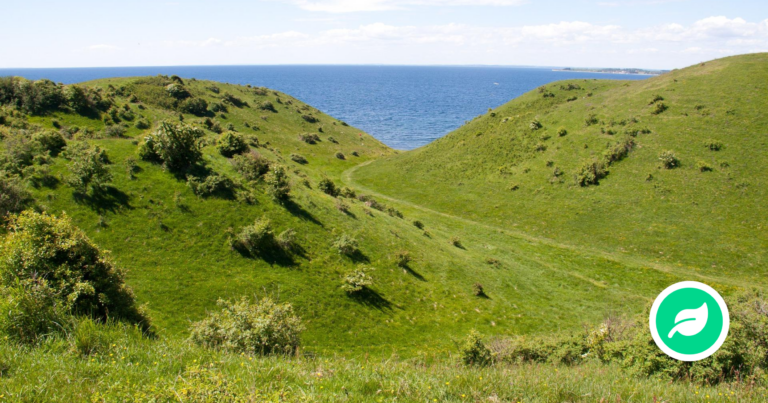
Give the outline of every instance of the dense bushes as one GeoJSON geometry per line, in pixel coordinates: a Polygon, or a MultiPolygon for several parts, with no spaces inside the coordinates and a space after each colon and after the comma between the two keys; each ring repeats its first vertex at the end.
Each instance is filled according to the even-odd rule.
{"type": "Polygon", "coordinates": [[[161,162],[169,170],[175,172],[181,172],[198,163],[202,158],[202,154],[198,139],[204,135],[200,129],[183,124],[176,125],[166,122],[162,122],[156,131],[146,136],[139,148],[139,157],[145,160],[161,162]]]}
{"type": "Polygon", "coordinates": [[[704,146],[708,149],[714,151],[720,151],[723,147],[723,143],[717,140],[711,139],[704,141],[704,146]]]}
{"type": "Polygon", "coordinates": [[[304,142],[308,144],[315,144],[321,141],[319,135],[311,133],[305,133],[298,136],[299,140],[304,142]]]}
{"type": "Polygon", "coordinates": [[[294,354],[300,346],[300,335],[304,328],[300,318],[294,314],[291,304],[277,304],[268,298],[262,299],[259,303],[253,304],[244,297],[238,302],[225,301],[220,299],[217,304],[223,309],[219,312],[209,314],[207,318],[193,324],[191,330],[191,339],[195,344],[237,352],[266,355],[271,354],[294,354]]]}
{"type": "Polygon", "coordinates": [[[339,195],[340,191],[332,180],[326,177],[325,177],[319,181],[318,185],[318,189],[327,194],[333,197],[337,197],[339,195]]]}
{"type": "Polygon", "coordinates": [[[112,176],[109,166],[109,160],[105,151],[98,146],[91,146],[86,143],[77,143],[66,148],[66,156],[70,161],[69,167],[71,174],[67,181],[76,191],[83,194],[88,192],[89,186],[94,192],[102,190],[112,180],[112,176]]]}
{"type": "Polygon", "coordinates": [[[265,179],[267,186],[267,193],[275,200],[279,202],[284,202],[289,198],[290,190],[290,185],[286,171],[284,167],[277,165],[271,167],[265,179]]]}
{"type": "Polygon", "coordinates": [[[353,256],[359,252],[357,240],[353,237],[346,234],[343,234],[335,240],[333,244],[333,248],[337,250],[340,254],[348,256],[353,256]]]}
{"type": "Polygon", "coordinates": [[[319,119],[310,114],[306,115],[302,115],[302,119],[309,123],[315,123],[319,122],[319,119]]]}
{"type": "Polygon", "coordinates": [[[0,175],[0,223],[5,219],[8,214],[20,212],[30,200],[30,195],[25,189],[18,179],[7,177],[0,175]]]}
{"type": "Polygon", "coordinates": [[[277,111],[271,101],[264,101],[260,103],[259,102],[258,108],[265,111],[270,111],[276,113],[277,113],[277,111]]]}
{"type": "Polygon", "coordinates": [[[236,237],[230,240],[230,245],[235,248],[243,250],[255,256],[268,251],[268,249],[275,245],[275,239],[270,220],[265,217],[255,220],[253,225],[243,227],[236,237]]]}
{"type": "Polygon", "coordinates": [[[358,268],[346,274],[343,279],[341,289],[350,294],[358,293],[374,285],[374,278],[368,273],[374,269],[362,267],[364,268],[358,268]]]}
{"type": "Polygon", "coordinates": [[[576,176],[576,182],[581,186],[587,186],[596,184],[608,174],[606,163],[602,160],[597,158],[593,158],[581,164],[581,165],[576,176]]]}
{"type": "Polygon", "coordinates": [[[308,163],[307,159],[303,156],[299,154],[291,154],[290,156],[291,160],[297,163],[302,164],[306,164],[308,163]]]}
{"type": "Polygon", "coordinates": [[[81,87],[76,85],[72,85],[65,87],[46,79],[35,81],[30,81],[15,77],[0,77],[0,104],[14,106],[27,113],[39,115],[58,109],[68,109],[84,115],[105,111],[111,106],[111,101],[104,99],[98,91],[81,87]]]}
{"type": "Polygon", "coordinates": [[[179,104],[179,111],[186,113],[192,114],[198,116],[204,116],[208,111],[208,104],[204,99],[200,98],[190,98],[183,101],[179,104]]]}
{"type": "Polygon", "coordinates": [[[480,335],[476,330],[472,330],[464,342],[460,345],[459,350],[461,361],[466,365],[470,365],[485,366],[491,364],[493,361],[493,356],[489,348],[483,342],[480,335]]]}
{"type": "Polygon", "coordinates": [[[228,158],[230,158],[237,154],[241,154],[249,150],[249,147],[242,136],[232,131],[228,131],[220,136],[217,140],[217,148],[220,154],[228,158]]]}
{"type": "Polygon", "coordinates": [[[234,156],[233,161],[234,168],[243,176],[243,178],[249,181],[255,181],[259,179],[269,171],[269,161],[256,152],[250,152],[252,153],[242,154],[234,156]]]}
{"type": "Polygon", "coordinates": [[[659,159],[661,162],[663,168],[668,169],[673,169],[679,167],[680,162],[673,151],[665,151],[660,154],[659,159]]]}
{"type": "Polygon", "coordinates": [[[27,211],[13,218],[9,226],[10,233],[2,240],[0,251],[0,329],[10,337],[24,342],[33,342],[54,329],[62,329],[65,316],[70,314],[91,316],[100,320],[115,318],[138,324],[147,329],[149,325],[147,318],[135,303],[132,291],[125,285],[123,271],[115,267],[109,258],[76,227],[67,216],[59,218],[46,214],[27,211]]]}

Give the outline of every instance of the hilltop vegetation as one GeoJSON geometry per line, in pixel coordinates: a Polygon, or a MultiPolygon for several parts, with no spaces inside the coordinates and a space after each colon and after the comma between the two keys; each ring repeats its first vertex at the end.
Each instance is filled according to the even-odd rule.
{"type": "Polygon", "coordinates": [[[47,81],[0,78],[0,210],[4,221],[0,259],[0,326],[7,337],[0,342],[0,398],[33,401],[479,401],[591,401],[597,399],[692,400],[762,399],[765,395],[766,318],[762,291],[740,292],[750,284],[762,288],[763,224],[761,134],[767,123],[758,115],[764,55],[711,62],[642,82],[571,81],[549,84],[485,115],[429,147],[398,154],[366,134],[287,95],[267,89],[168,76],[110,79],[66,86],[47,81]],[[643,328],[648,303],[667,284],[702,278],[738,306],[731,344],[716,356],[695,365],[677,363],[660,354],[643,328]],[[758,90],[737,96],[727,90],[749,82],[758,90]],[[753,238],[738,243],[728,240],[746,234],[753,238]]]}

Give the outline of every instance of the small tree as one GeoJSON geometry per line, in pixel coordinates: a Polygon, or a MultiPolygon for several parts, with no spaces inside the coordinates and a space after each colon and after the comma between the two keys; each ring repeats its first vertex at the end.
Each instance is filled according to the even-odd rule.
{"type": "Polygon", "coordinates": [[[156,131],[146,136],[143,143],[139,146],[139,155],[142,159],[146,160],[162,162],[165,167],[171,171],[176,172],[181,172],[198,163],[202,158],[202,153],[198,139],[204,135],[203,131],[195,127],[183,124],[174,125],[168,122],[162,122],[156,131]]]}
{"type": "Polygon", "coordinates": [[[327,194],[336,198],[339,194],[339,190],[331,179],[326,177],[321,179],[318,185],[318,189],[327,194]]]}
{"type": "Polygon", "coordinates": [[[356,239],[346,234],[342,234],[333,244],[333,246],[340,254],[348,256],[352,256],[358,252],[358,243],[356,239]]]}
{"type": "Polygon", "coordinates": [[[91,147],[86,143],[80,143],[67,148],[67,157],[71,161],[69,166],[71,173],[68,182],[78,193],[86,193],[90,186],[94,191],[103,189],[112,179],[112,175],[108,165],[109,161],[105,151],[98,146],[91,147]]]}
{"type": "Polygon", "coordinates": [[[374,283],[374,278],[367,273],[374,270],[373,268],[359,268],[347,273],[343,279],[341,289],[350,294],[354,294],[362,291],[367,288],[371,287],[374,283]]]}
{"type": "Polygon", "coordinates": [[[290,185],[286,171],[284,167],[278,165],[273,167],[272,167],[266,177],[267,192],[275,201],[283,202],[289,198],[290,189],[290,185]]]}
{"type": "Polygon", "coordinates": [[[490,350],[485,346],[479,333],[473,329],[460,347],[460,353],[462,361],[465,365],[471,366],[469,365],[485,366],[491,364],[493,360],[493,356],[490,350]]]}
{"type": "Polygon", "coordinates": [[[248,181],[254,181],[259,179],[269,171],[269,161],[256,152],[252,151],[251,153],[235,155],[232,162],[236,170],[248,181]]]}
{"type": "Polygon", "coordinates": [[[665,151],[660,154],[659,159],[661,161],[662,165],[665,169],[673,169],[679,167],[680,163],[679,159],[678,159],[673,151],[665,151]]]}
{"type": "Polygon", "coordinates": [[[227,131],[218,138],[217,143],[217,148],[220,154],[228,158],[230,158],[237,154],[241,154],[249,150],[249,147],[241,135],[232,131],[227,131]]]}
{"type": "Polygon", "coordinates": [[[267,217],[263,217],[254,221],[254,225],[245,226],[237,236],[233,246],[241,248],[254,255],[256,255],[265,251],[270,247],[274,245],[275,241],[274,234],[271,226],[271,222],[267,217]]]}
{"type": "Polygon", "coordinates": [[[294,354],[300,346],[300,335],[304,328],[301,319],[295,315],[291,303],[277,304],[269,298],[262,299],[259,303],[253,304],[244,296],[239,302],[232,302],[219,299],[217,303],[222,309],[218,312],[209,314],[207,318],[193,324],[191,331],[191,340],[196,344],[211,348],[218,348],[235,352],[266,355],[275,354],[294,354]]]}

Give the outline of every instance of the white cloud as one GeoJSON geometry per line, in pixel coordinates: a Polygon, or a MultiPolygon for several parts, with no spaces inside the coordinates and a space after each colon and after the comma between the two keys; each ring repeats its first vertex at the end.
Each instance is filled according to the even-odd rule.
{"type": "Polygon", "coordinates": [[[518,6],[526,3],[526,0],[276,0],[293,4],[305,10],[335,13],[365,12],[399,10],[405,9],[416,6],[518,6]]]}
{"type": "Polygon", "coordinates": [[[95,44],[97,45],[92,45],[87,47],[88,50],[95,51],[113,51],[121,49],[117,46],[105,44],[95,44]]]}

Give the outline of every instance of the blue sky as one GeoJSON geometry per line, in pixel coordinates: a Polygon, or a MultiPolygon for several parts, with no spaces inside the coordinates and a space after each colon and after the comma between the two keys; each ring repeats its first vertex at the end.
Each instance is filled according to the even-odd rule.
{"type": "Polygon", "coordinates": [[[734,54],[768,51],[768,1],[629,0],[561,1],[514,0],[359,0],[145,1],[102,1],[72,0],[65,2],[24,1],[5,2],[3,23],[0,27],[0,67],[62,67],[256,64],[296,64],[523,65],[593,67],[675,68],[734,54]]]}

